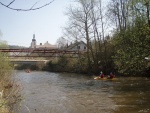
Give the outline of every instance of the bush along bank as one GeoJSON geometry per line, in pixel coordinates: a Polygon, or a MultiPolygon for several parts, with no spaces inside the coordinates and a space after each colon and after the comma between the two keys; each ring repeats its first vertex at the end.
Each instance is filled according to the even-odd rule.
{"type": "Polygon", "coordinates": [[[12,80],[12,77],[13,73],[12,75],[13,68],[7,56],[1,53],[0,54],[0,112],[3,113],[12,113],[14,111],[13,107],[21,100],[20,89],[20,85],[16,85],[18,84],[16,82],[12,80]]]}

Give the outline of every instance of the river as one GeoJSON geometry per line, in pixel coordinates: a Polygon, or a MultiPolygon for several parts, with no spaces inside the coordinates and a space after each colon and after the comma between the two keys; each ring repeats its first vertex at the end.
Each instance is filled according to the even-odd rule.
{"type": "Polygon", "coordinates": [[[118,80],[94,80],[92,76],[81,75],[77,74],[69,73],[60,73],[44,72],[38,71],[27,73],[23,71],[15,71],[15,80],[21,83],[22,88],[21,92],[23,99],[20,106],[19,113],[150,113],[150,78],[143,77],[119,77],[118,80]]]}

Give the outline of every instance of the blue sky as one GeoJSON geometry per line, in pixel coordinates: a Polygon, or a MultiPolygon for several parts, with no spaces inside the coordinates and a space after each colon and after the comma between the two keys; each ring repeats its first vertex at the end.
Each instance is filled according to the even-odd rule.
{"type": "MultiPolygon", "coordinates": [[[[56,44],[57,39],[62,36],[62,27],[64,27],[67,22],[67,16],[65,16],[66,8],[70,6],[68,5],[71,4],[71,0],[56,0],[51,4],[41,9],[33,11],[24,11],[26,12],[18,11],[14,11],[6,8],[0,5],[0,31],[1,31],[3,35],[0,38],[2,40],[8,41],[6,42],[11,45],[16,45],[29,47],[34,33],[38,45],[40,43],[44,43],[47,41],[51,44],[56,44]]],[[[29,2],[25,2],[28,0],[22,0],[22,2],[21,3],[17,3],[12,5],[13,7],[17,7],[19,6],[24,8],[25,6],[25,9],[27,5],[33,6],[33,3],[29,3],[30,0],[27,1],[29,2]]],[[[35,0],[37,1],[39,0],[35,0]]]]}

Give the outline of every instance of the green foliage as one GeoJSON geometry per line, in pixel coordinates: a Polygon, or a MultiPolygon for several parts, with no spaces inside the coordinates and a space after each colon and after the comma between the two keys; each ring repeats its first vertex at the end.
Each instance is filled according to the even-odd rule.
{"type": "Polygon", "coordinates": [[[117,68],[118,68],[119,72],[125,74],[130,75],[128,74],[137,75],[142,75],[146,74],[145,72],[150,69],[149,68],[148,61],[145,60],[145,56],[146,57],[150,55],[150,35],[150,28],[148,25],[144,24],[139,24],[139,20],[134,23],[136,23],[135,26],[127,26],[129,27],[125,30],[118,33],[116,33],[116,38],[114,39],[116,43],[116,53],[113,58],[117,68]]]}
{"type": "Polygon", "coordinates": [[[7,42],[5,41],[0,41],[0,48],[8,48],[7,42]]]}
{"type": "Polygon", "coordinates": [[[14,67],[16,70],[28,70],[26,69],[35,70],[42,70],[42,69],[44,66],[39,63],[35,64],[19,64],[14,67]]]}
{"type": "Polygon", "coordinates": [[[58,60],[54,62],[53,60],[53,62],[51,61],[48,62],[46,67],[45,68],[46,70],[53,71],[62,72],[69,71],[69,69],[67,65],[69,63],[67,58],[65,57],[61,57],[59,58],[58,59],[58,60]]]}
{"type": "Polygon", "coordinates": [[[0,54],[0,77],[2,78],[7,75],[9,76],[11,74],[12,68],[11,63],[10,63],[8,58],[5,54],[1,53],[0,54]]]}
{"type": "MultiPolygon", "coordinates": [[[[1,53],[0,54],[0,91],[2,91],[3,89],[4,93],[0,100],[1,105],[0,107],[0,111],[4,113],[7,112],[5,113],[9,113],[9,109],[10,111],[11,109],[10,103],[12,105],[13,102],[14,104],[14,101],[11,101],[17,98],[17,96],[15,94],[18,90],[15,89],[11,77],[12,73],[12,69],[13,69],[8,57],[7,54],[1,53]],[[3,98],[4,97],[6,98],[3,98]]],[[[0,43],[0,47],[6,47],[8,46],[4,43],[0,43]]]]}
{"type": "MultiPolygon", "coordinates": [[[[5,53],[0,53],[0,77],[3,78],[6,76],[7,76],[11,75],[12,67],[11,63],[10,62],[7,54],[5,53]]],[[[6,43],[7,42],[0,42],[0,48],[4,48],[8,47],[6,43]]]]}
{"type": "Polygon", "coordinates": [[[64,56],[57,59],[59,60],[56,61],[52,60],[54,61],[49,61],[44,69],[45,70],[56,72],[70,72],[83,73],[87,73],[88,70],[87,69],[88,65],[87,67],[87,58],[83,56],[80,56],[80,58],[68,58],[64,56]]]}

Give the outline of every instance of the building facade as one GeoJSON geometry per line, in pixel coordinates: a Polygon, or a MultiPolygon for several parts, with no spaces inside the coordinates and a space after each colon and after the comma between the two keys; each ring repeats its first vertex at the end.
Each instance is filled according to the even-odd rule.
{"type": "Polygon", "coordinates": [[[55,45],[50,44],[47,40],[47,42],[43,44],[41,42],[38,46],[35,38],[35,34],[34,33],[33,37],[30,48],[45,48],[56,49],[58,47],[55,45]]]}
{"type": "Polygon", "coordinates": [[[68,47],[67,46],[68,50],[72,50],[86,52],[87,50],[87,45],[82,41],[78,42],[76,42],[72,44],[71,43],[68,47]]]}

